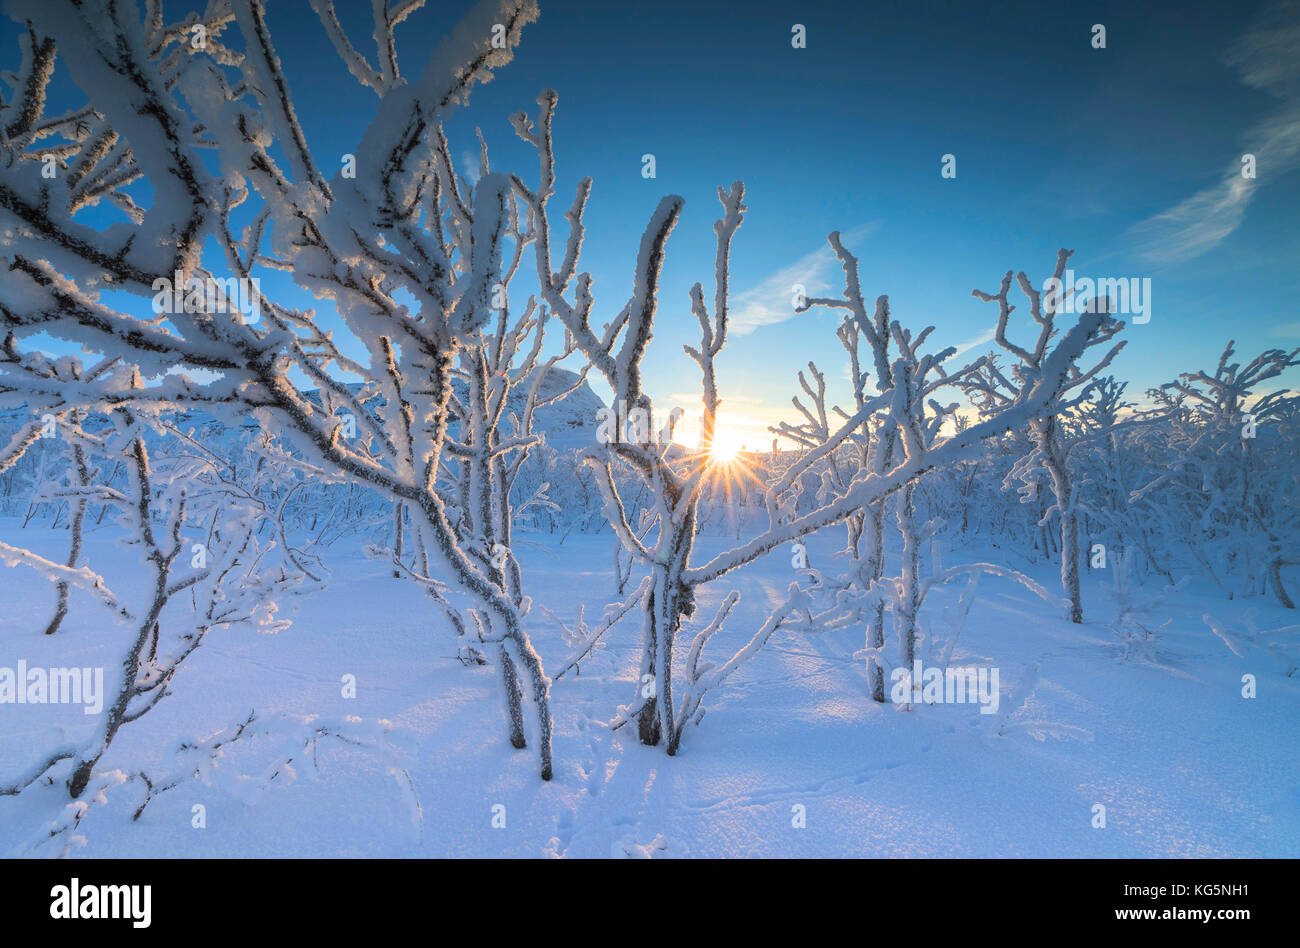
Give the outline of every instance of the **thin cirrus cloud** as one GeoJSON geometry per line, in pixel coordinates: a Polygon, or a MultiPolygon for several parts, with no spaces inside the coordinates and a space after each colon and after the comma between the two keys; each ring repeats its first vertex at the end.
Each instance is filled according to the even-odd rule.
{"type": "Polygon", "coordinates": [[[971,350],[989,343],[993,341],[995,337],[995,330],[991,328],[955,346],[954,356],[959,356],[971,350]]]}
{"type": "MultiPolygon", "coordinates": [[[[1284,0],[1264,10],[1226,52],[1223,60],[1238,70],[1244,83],[1277,97],[1281,103],[1243,136],[1243,152],[1255,155],[1258,172],[1277,175],[1300,165],[1300,52],[1300,1],[1284,0]]],[[[1211,250],[1241,225],[1258,181],[1243,177],[1241,159],[1234,159],[1221,180],[1170,208],[1133,226],[1129,232],[1139,254],[1152,263],[1180,263],[1211,250]]]]}
{"type": "Polygon", "coordinates": [[[469,182],[471,186],[476,186],[481,177],[480,164],[480,158],[471,151],[465,150],[462,154],[462,174],[469,182]]]}
{"type": "MultiPolygon", "coordinates": [[[[824,243],[820,248],[807,254],[794,263],[777,271],[756,285],[735,295],[732,301],[728,330],[734,335],[743,337],[759,327],[783,322],[795,316],[794,304],[795,286],[801,286],[808,297],[824,296],[831,292],[833,273],[839,269],[839,263],[829,245],[824,243]]],[[[857,244],[879,228],[879,222],[871,222],[842,233],[842,239],[847,249],[859,257],[857,244]]]]}

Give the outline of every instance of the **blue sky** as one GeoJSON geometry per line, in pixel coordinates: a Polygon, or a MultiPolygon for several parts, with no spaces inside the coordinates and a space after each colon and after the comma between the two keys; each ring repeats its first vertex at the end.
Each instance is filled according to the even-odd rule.
{"type": "MultiPolygon", "coordinates": [[[[971,288],[994,290],[1006,269],[1022,269],[1041,284],[1062,245],[1076,251],[1071,263],[1080,276],[1151,278],[1151,321],[1125,330],[1128,346],[1113,368],[1135,395],[1188,369],[1211,368],[1229,337],[1247,359],[1262,348],[1300,346],[1300,227],[1300,3],[936,3],[602,3],[541,0],[542,18],[527,29],[514,63],[474,94],[447,129],[467,164],[480,126],[498,168],[535,175],[535,162],[506,122],[510,112],[534,108],[540,89],[557,89],[558,204],[566,208],[579,177],[594,177],[584,267],[593,273],[601,319],[619,311],[629,292],[636,247],[648,217],[664,194],[681,194],[686,208],[670,243],[647,382],[662,408],[696,399],[698,377],[680,345],[699,340],[686,291],[698,279],[711,297],[716,186],[744,180],[750,212],[733,245],[733,336],[720,364],[726,421],[753,446],[766,445],[765,424],[793,416],[794,373],[812,358],[842,396],[844,358],[833,333],[839,317],[825,309],[794,315],[790,284],[800,281],[814,294],[839,295],[840,275],[824,238],[838,228],[859,258],[865,293],[890,295],[895,316],[913,329],[935,324],[937,342],[985,350],[996,310],[970,297],[971,288]],[[1239,173],[1243,153],[1256,155],[1257,179],[1247,182],[1239,173]],[[807,47],[791,48],[791,28],[806,26],[807,47]],[[944,154],[956,156],[956,178],[940,177],[944,154]],[[1092,48],[1093,24],[1106,27],[1106,48],[1092,48]],[[643,178],[641,157],[655,155],[656,178],[643,178]]],[[[356,140],[376,100],[349,77],[304,0],[280,0],[268,16],[309,137],[326,168],[356,140]]],[[[398,28],[398,53],[408,73],[467,4],[439,2],[398,28]]],[[[368,4],[340,2],[341,16],[358,46],[368,50],[368,4]]]]}

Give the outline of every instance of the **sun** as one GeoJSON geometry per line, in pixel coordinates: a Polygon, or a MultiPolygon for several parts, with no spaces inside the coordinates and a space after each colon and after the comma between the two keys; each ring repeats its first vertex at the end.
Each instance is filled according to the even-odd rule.
{"type": "Polygon", "coordinates": [[[715,430],[712,442],[709,446],[708,452],[711,462],[719,464],[731,464],[737,462],[746,446],[738,432],[720,428],[715,430]]]}

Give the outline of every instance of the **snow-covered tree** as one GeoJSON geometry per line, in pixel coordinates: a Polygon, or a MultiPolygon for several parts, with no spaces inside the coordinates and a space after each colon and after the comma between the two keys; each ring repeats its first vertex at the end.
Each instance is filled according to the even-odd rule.
{"type": "Polygon", "coordinates": [[[1300,350],[1266,350],[1244,365],[1233,360],[1236,345],[1229,341],[1212,375],[1204,371],[1186,373],[1148,394],[1169,416],[1161,462],[1145,483],[1133,490],[1129,501],[1138,518],[1159,525],[1167,548],[1181,547],[1194,565],[1231,595],[1248,595],[1266,584],[1284,607],[1296,607],[1283,578],[1283,569],[1296,564],[1295,548],[1300,532],[1300,482],[1293,462],[1300,439],[1300,398],[1283,389],[1257,390],[1300,362],[1300,350]]]}
{"type": "MultiPolygon", "coordinates": [[[[1034,450],[1018,463],[1008,479],[1022,482],[1031,496],[1035,493],[1038,471],[1045,471],[1053,499],[1042,520],[1054,517],[1058,520],[1062,588],[1070,603],[1070,620],[1079,624],[1083,617],[1079,559],[1080,553],[1078,496],[1068,458],[1068,448],[1061,429],[1062,416],[1086,399],[1085,387],[1107,367],[1125,344],[1121,341],[1113,345],[1088,368],[1071,365],[1067,377],[1053,397],[1028,424],[1034,450]]],[[[994,337],[997,344],[1015,360],[1007,372],[991,359],[963,385],[984,419],[990,419],[1020,401],[1023,391],[1037,384],[1053,351],[1050,344],[1061,333],[1056,321],[1070,296],[1062,291],[1066,265],[1073,251],[1063,249],[1058,252],[1055,269],[1042,290],[1038,290],[1022,270],[1015,278],[1028,301],[1036,335],[1032,343],[1022,347],[1009,337],[1009,319],[1016,307],[1008,301],[1014,272],[1007,271],[996,294],[975,290],[971,294],[983,301],[998,303],[998,317],[994,337]]],[[[1111,319],[1087,342],[1087,348],[1107,345],[1125,324],[1111,319]]],[[[1085,314],[1110,314],[1113,308],[1111,300],[1101,297],[1075,303],[1074,307],[1085,314]]]]}
{"type": "MultiPolygon", "coordinates": [[[[852,414],[837,405],[828,407],[824,375],[813,365],[808,366],[817,386],[814,390],[800,371],[798,380],[811,403],[806,407],[796,395],[792,402],[805,418],[801,425],[782,424],[772,430],[806,449],[819,450],[834,441],[842,445],[822,454],[821,469],[811,469],[822,479],[817,501],[825,503],[846,493],[860,476],[884,474],[900,457],[922,454],[932,446],[946,419],[953,418],[957,404],[941,405],[931,397],[944,388],[954,387],[984,366],[984,358],[948,373],[942,364],[956,352],[952,347],[930,355],[920,351],[935,327],[928,327],[915,336],[890,316],[889,297],[880,295],[870,312],[862,292],[857,258],[845,247],[837,231],[827,239],[844,272],[844,286],[841,298],[806,298],[799,308],[802,312],[816,305],[848,311],[836,334],[849,359],[849,377],[854,401],[852,414]],[[874,369],[877,398],[869,409],[868,382],[874,369]],[[852,418],[854,426],[846,435],[842,426],[852,418]]],[[[897,498],[896,520],[903,543],[903,568],[897,584],[894,615],[909,667],[915,643],[920,597],[920,550],[924,538],[917,522],[915,499],[920,477],[904,485],[897,498]]],[[[854,565],[850,584],[865,592],[883,586],[888,495],[884,495],[846,518],[847,537],[846,552],[854,565]]],[[[869,688],[875,701],[886,701],[885,669],[878,660],[885,645],[885,595],[868,596],[866,619],[869,688]]]]}
{"type": "Polygon", "coordinates": [[[288,542],[283,518],[295,481],[314,472],[284,453],[262,444],[256,465],[238,465],[199,444],[191,436],[158,420],[156,407],[132,406],[114,410],[100,431],[88,430],[70,413],[59,436],[75,444],[87,467],[87,482],[56,488],[53,494],[75,502],[101,501],[116,513],[128,548],[137,552],[148,581],[145,594],[132,602],[114,592],[92,565],[76,567],[57,564],[24,549],[0,541],[0,560],[10,567],[33,568],[60,589],[56,616],[66,615],[69,586],[83,591],[106,608],[117,626],[127,631],[128,645],[107,689],[104,711],[88,740],[55,748],[15,777],[0,777],[0,794],[17,794],[62,762],[69,762],[68,792],[79,797],[121,728],[153,710],[171,691],[175,674],[213,631],[244,623],[275,632],[288,624],[277,616],[284,596],[320,580],[321,564],[288,542]],[[121,487],[95,481],[93,474],[109,458],[127,459],[121,487]],[[168,439],[158,451],[149,447],[150,430],[168,439]],[[268,525],[272,540],[259,539],[268,525]]]}
{"type": "MultiPolygon", "coordinates": [[[[746,645],[719,667],[700,665],[701,652],[734,607],[735,595],[726,596],[715,617],[697,633],[687,656],[681,704],[675,703],[674,648],[681,625],[695,614],[697,590],[769,552],[845,519],[913,482],[925,472],[966,455],[992,434],[1023,424],[1055,405],[1063,388],[1081,377],[1075,361],[1091,346],[1115,333],[1119,325],[1105,312],[1087,313],[1048,350],[1046,337],[1035,374],[1004,402],[1001,412],[931,447],[917,436],[903,396],[888,390],[869,398],[836,428],[819,448],[807,453],[766,491],[767,524],[750,539],[698,565],[693,562],[701,493],[709,477],[726,476],[711,449],[720,397],[715,359],[725,344],[728,324],[731,242],[745,215],[741,182],[718,191],[724,215],[717,221],[713,308],[710,312],[700,283],[690,290],[691,307],[700,327],[700,345],[684,347],[700,369],[702,421],[698,451],[671,451],[671,438],[650,437],[656,417],[652,399],[642,386],[642,371],[657,311],[657,292],[668,239],[680,216],[683,199],[672,195],[661,200],[641,238],[630,296],[597,331],[593,326],[595,303],[590,274],[577,272],[592,181],[583,178],[567,214],[568,236],[558,270],[549,203],[555,192],[555,158],[552,131],[558,96],[549,90],[540,97],[536,121],[523,114],[514,117],[517,133],[539,152],[539,180],[534,188],[517,179],[537,232],[534,247],[541,296],[612,391],[615,405],[645,421],[641,437],[621,429],[617,438],[590,447],[585,457],[598,473],[609,520],[626,548],[651,571],[652,584],[642,607],[642,648],[636,693],[622,717],[636,720],[640,741],[676,752],[686,726],[700,719],[702,696],[736,670],[781,627],[804,621],[808,597],[797,584],[746,645]],[[845,492],[804,514],[790,515],[789,495],[805,473],[815,469],[883,408],[901,449],[878,470],[853,481],[845,492]],[[631,472],[647,488],[656,524],[645,542],[633,528],[614,470],[617,465],[631,472]]],[[[908,372],[902,362],[889,371],[908,372]]]]}
{"type": "MultiPolygon", "coordinates": [[[[160,4],[150,2],[143,17],[134,5],[13,0],[10,15],[28,24],[17,81],[0,114],[6,133],[0,144],[0,326],[8,335],[0,395],[35,412],[66,404],[82,409],[158,405],[258,411],[267,425],[289,437],[308,462],[347,476],[409,509],[437,571],[475,600],[510,660],[522,666],[536,712],[541,775],[551,777],[549,681],[524,627],[525,606],[502,589],[460,541],[438,482],[452,418],[453,369],[474,335],[503,317],[499,297],[514,202],[510,177],[489,172],[465,195],[445,169],[442,121],[493,70],[509,62],[524,26],[538,15],[533,0],[484,0],[473,7],[412,79],[398,70],[394,30],[420,2],[375,5],[376,68],[347,41],[327,1],[313,5],[350,71],[379,97],[374,115],[350,153],[327,158],[313,152],[294,110],[291,79],[282,69],[260,0],[214,0],[205,11],[168,24],[160,4]],[[255,283],[266,270],[279,270],[335,309],[365,357],[353,358],[314,313],[279,302],[255,283]],[[99,354],[85,380],[57,383],[34,369],[40,353],[22,349],[22,340],[40,332],[99,354]],[[66,112],[46,116],[48,84],[57,64],[86,99],[66,112]],[[96,202],[112,203],[124,217],[119,225],[84,222],[79,213],[96,202]],[[113,362],[135,367],[128,385],[121,373],[95,374],[113,362]],[[331,414],[309,391],[328,393],[339,410],[331,414]],[[363,395],[347,384],[348,375],[362,382],[363,395]],[[256,299],[252,314],[236,297],[256,299]],[[362,398],[379,393],[369,410],[362,398]]],[[[519,688],[508,689],[511,741],[522,743],[519,688]]]]}

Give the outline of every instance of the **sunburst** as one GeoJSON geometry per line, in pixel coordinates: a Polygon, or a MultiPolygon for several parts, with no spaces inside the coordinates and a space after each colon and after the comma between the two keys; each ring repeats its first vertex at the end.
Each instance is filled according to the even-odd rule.
{"type": "Polygon", "coordinates": [[[711,465],[730,465],[742,462],[745,445],[737,432],[721,428],[715,430],[712,441],[707,447],[707,455],[711,465]]]}
{"type": "Polygon", "coordinates": [[[742,433],[736,430],[719,427],[714,431],[711,442],[701,444],[698,453],[693,456],[695,463],[703,463],[705,481],[721,488],[728,508],[732,508],[736,491],[744,491],[753,486],[761,486],[762,480],[754,468],[764,466],[762,460],[748,451],[742,433]]]}

